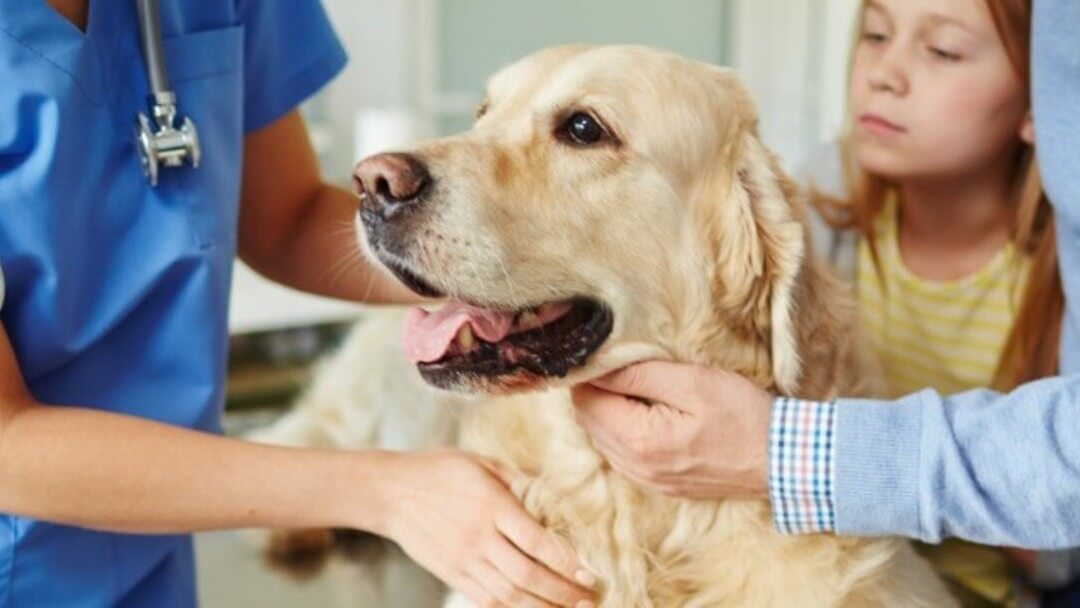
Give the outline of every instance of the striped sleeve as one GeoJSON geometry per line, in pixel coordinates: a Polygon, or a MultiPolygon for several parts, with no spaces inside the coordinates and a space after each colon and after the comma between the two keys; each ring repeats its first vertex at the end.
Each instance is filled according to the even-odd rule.
{"type": "Polygon", "coordinates": [[[769,436],[769,490],[775,529],[784,534],[801,534],[833,531],[835,527],[835,512],[833,500],[833,485],[835,474],[835,401],[818,402],[780,397],[775,399],[772,406],[769,436]]]}

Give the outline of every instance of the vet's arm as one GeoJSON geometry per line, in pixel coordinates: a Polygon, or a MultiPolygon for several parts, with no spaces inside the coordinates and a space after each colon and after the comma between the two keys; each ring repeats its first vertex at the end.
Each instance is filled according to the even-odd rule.
{"type": "Polygon", "coordinates": [[[172,532],[239,527],[291,527],[374,526],[377,514],[370,496],[360,496],[364,489],[370,493],[380,455],[353,455],[272,447],[218,437],[131,417],[86,408],[44,405],[36,401],[25,386],[6,333],[0,328],[0,511],[92,528],[129,532],[172,532]]]}
{"type": "Polygon", "coordinates": [[[322,181],[304,123],[299,113],[294,110],[275,122],[246,136],[238,227],[238,254],[249,266],[270,279],[301,290],[337,298],[375,303],[397,303],[420,302],[421,298],[375,266],[360,253],[355,222],[358,201],[352,193],[322,181]]]}

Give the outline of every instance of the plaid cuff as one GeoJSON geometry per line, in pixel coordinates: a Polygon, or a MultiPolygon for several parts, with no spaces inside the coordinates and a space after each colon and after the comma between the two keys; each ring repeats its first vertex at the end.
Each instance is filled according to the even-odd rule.
{"type": "Polygon", "coordinates": [[[835,474],[835,401],[819,402],[777,397],[772,404],[769,438],[769,487],[774,526],[780,532],[785,534],[827,532],[835,530],[835,510],[833,500],[833,485],[835,474]]]}

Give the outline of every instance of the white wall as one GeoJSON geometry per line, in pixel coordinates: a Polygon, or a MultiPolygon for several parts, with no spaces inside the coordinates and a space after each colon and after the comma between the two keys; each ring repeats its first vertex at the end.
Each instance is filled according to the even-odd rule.
{"type": "Polygon", "coordinates": [[[843,122],[848,50],[853,37],[852,22],[859,0],[738,0],[733,13],[733,64],[753,92],[760,112],[762,136],[768,146],[779,154],[789,169],[797,168],[822,142],[835,138],[843,122]]]}
{"type": "Polygon", "coordinates": [[[327,132],[323,133],[330,143],[324,166],[328,179],[347,183],[353,161],[353,121],[357,109],[365,107],[383,108],[410,107],[416,105],[420,78],[418,56],[419,52],[418,9],[421,0],[323,0],[325,6],[339,37],[345,46],[350,59],[349,65],[315,102],[314,114],[326,119],[327,132]]]}
{"type": "Polygon", "coordinates": [[[855,20],[860,0],[827,0],[826,16],[824,31],[824,47],[821,102],[821,122],[819,136],[822,140],[834,139],[842,128],[846,110],[846,94],[850,51],[856,35],[856,27],[855,20]]]}

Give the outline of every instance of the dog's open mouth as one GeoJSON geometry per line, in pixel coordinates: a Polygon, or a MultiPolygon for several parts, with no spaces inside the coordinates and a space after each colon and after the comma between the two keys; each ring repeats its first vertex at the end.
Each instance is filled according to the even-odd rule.
{"type": "Polygon", "coordinates": [[[503,388],[525,386],[543,378],[564,377],[571,370],[584,364],[589,356],[599,348],[612,332],[613,319],[610,309],[588,297],[513,311],[505,311],[479,307],[452,300],[434,313],[415,308],[407,316],[403,338],[406,354],[416,365],[426,381],[441,388],[458,388],[470,385],[499,385],[503,388]]]}

